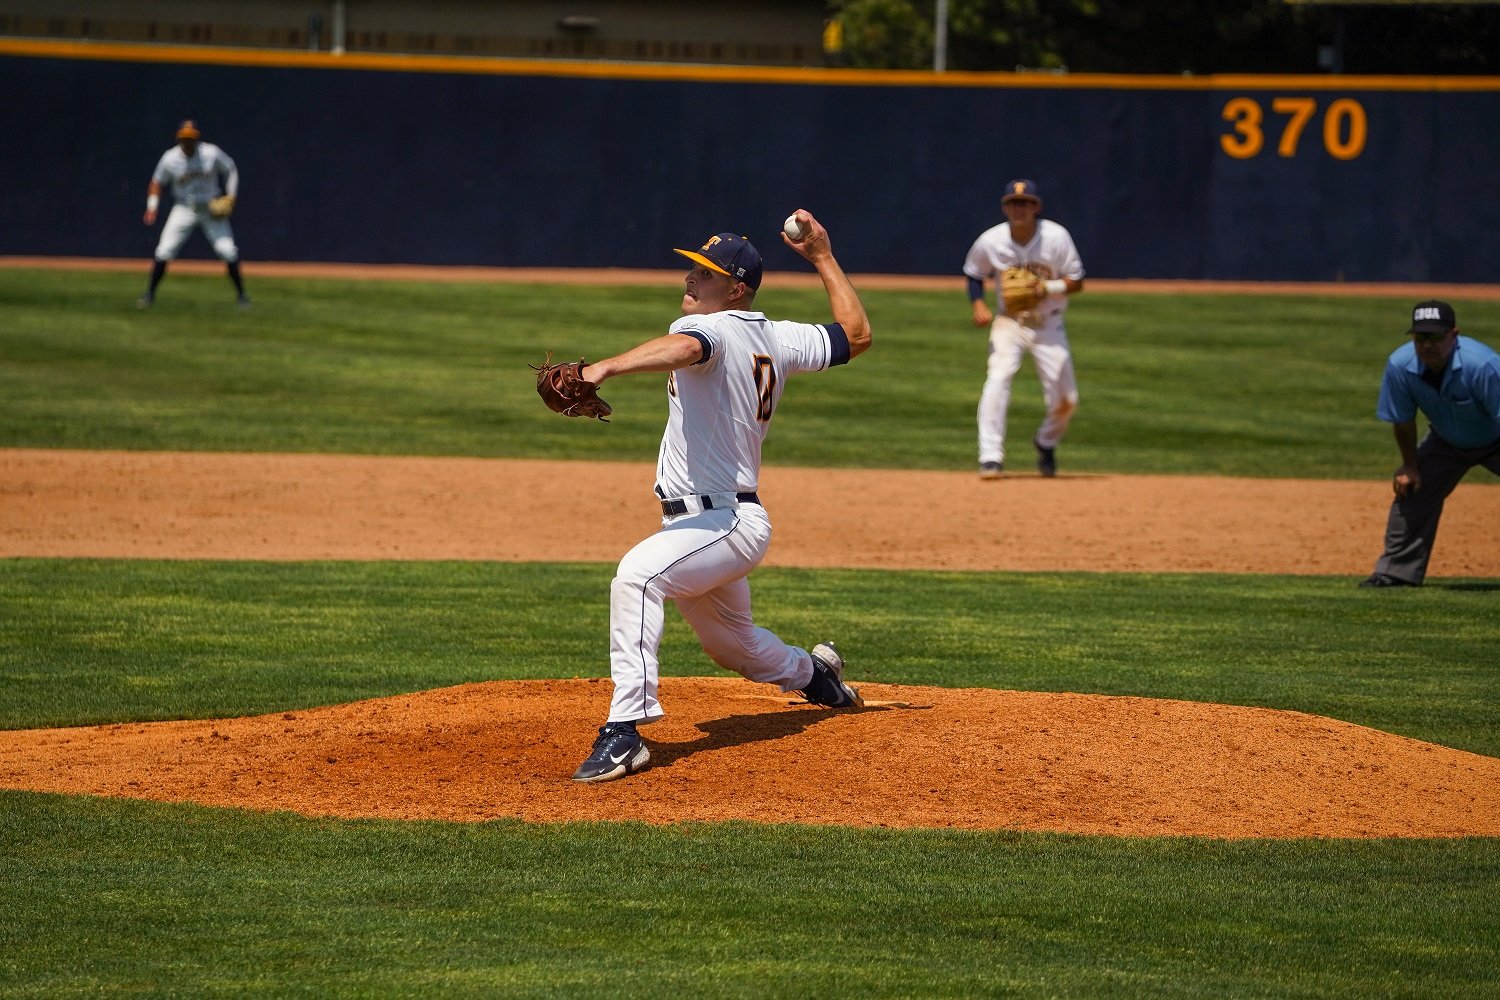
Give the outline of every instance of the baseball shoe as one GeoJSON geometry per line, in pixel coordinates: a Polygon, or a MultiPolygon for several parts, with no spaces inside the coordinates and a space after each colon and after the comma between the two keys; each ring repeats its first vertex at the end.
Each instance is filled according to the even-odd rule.
{"type": "Polygon", "coordinates": [[[1003,463],[999,462],[982,462],[979,466],[978,474],[980,479],[992,480],[1001,478],[1003,467],[1003,463]]]}
{"type": "Polygon", "coordinates": [[[1052,477],[1056,475],[1057,466],[1055,452],[1055,448],[1042,447],[1034,438],[1033,444],[1038,453],[1037,464],[1038,470],[1043,477],[1052,477]]]}
{"type": "Polygon", "coordinates": [[[1360,582],[1358,586],[1362,588],[1416,587],[1421,585],[1414,582],[1383,575],[1377,573],[1360,582]]]}
{"type": "Polygon", "coordinates": [[[242,293],[238,297],[237,304],[240,309],[250,309],[252,306],[252,302],[248,295],[242,293]]]}
{"type": "Polygon", "coordinates": [[[642,770],[650,761],[650,753],[637,731],[634,722],[613,722],[601,727],[589,757],[579,766],[571,778],[576,781],[593,783],[613,780],[642,770]]]}
{"type": "Polygon", "coordinates": [[[841,656],[832,643],[819,643],[811,651],[813,669],[811,681],[801,692],[808,702],[830,708],[862,707],[865,703],[857,689],[844,682],[842,676],[844,664],[841,656]]]}
{"type": "Polygon", "coordinates": [[[154,304],[154,295],[149,292],[142,294],[138,299],[136,305],[137,309],[148,309],[154,304]]]}

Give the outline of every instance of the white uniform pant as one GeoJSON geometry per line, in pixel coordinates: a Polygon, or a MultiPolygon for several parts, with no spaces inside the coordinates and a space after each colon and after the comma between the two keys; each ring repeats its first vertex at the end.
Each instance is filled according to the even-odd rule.
{"type": "Polygon", "coordinates": [[[611,670],[614,692],[608,721],[652,722],[664,714],[658,699],[659,651],[664,623],[664,600],[673,599],[712,660],[752,681],[777,685],[783,692],[801,690],[810,682],[813,668],[810,654],[803,648],[788,645],[770,631],[752,624],[748,573],[762,560],[770,542],[771,528],[767,513],[758,503],[664,518],[662,530],[639,543],[623,558],[611,586],[611,670]]]}
{"type": "Polygon", "coordinates": [[[1006,423],[1012,383],[1027,352],[1032,355],[1042,388],[1046,414],[1035,436],[1035,442],[1050,449],[1061,441],[1078,403],[1077,385],[1067,336],[1061,319],[1054,317],[1040,328],[1025,327],[1004,314],[995,317],[991,327],[987,375],[978,406],[978,462],[1004,462],[1006,423]]]}
{"type": "Polygon", "coordinates": [[[238,251],[228,218],[216,218],[210,214],[206,205],[199,207],[178,203],[173,205],[165,221],[155,253],[155,259],[161,261],[173,261],[195,228],[201,228],[217,256],[230,264],[238,259],[238,251]]]}

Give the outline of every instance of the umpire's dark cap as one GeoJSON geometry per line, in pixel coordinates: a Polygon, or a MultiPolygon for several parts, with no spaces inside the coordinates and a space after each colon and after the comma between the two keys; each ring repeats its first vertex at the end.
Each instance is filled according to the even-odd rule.
{"type": "Polygon", "coordinates": [[[1456,327],[1456,317],[1454,309],[1449,303],[1438,300],[1428,300],[1417,303],[1413,309],[1410,333],[1427,334],[1447,333],[1456,327]]]}
{"type": "Polygon", "coordinates": [[[746,237],[725,232],[711,237],[697,250],[673,249],[679,254],[712,270],[743,282],[752,289],[758,289],[761,282],[763,269],[761,255],[746,237]]]}
{"type": "Polygon", "coordinates": [[[1040,202],[1041,200],[1037,187],[1034,181],[1026,179],[1016,179],[1007,183],[1006,192],[1002,198],[1002,204],[1018,200],[1028,200],[1040,202]]]}

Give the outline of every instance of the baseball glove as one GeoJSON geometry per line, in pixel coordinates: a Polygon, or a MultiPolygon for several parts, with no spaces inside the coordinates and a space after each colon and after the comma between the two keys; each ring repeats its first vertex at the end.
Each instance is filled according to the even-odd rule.
{"type": "Polygon", "coordinates": [[[216,218],[226,218],[231,215],[235,206],[235,197],[226,194],[213,198],[209,203],[209,213],[216,218]]]}
{"type": "Polygon", "coordinates": [[[1047,294],[1043,279],[1030,271],[1017,267],[1008,267],[1002,273],[1000,281],[1000,295],[1006,312],[1012,314],[1033,310],[1047,294]]]}
{"type": "Polygon", "coordinates": [[[582,357],[578,362],[554,365],[550,363],[552,355],[550,351],[542,366],[529,366],[537,373],[537,390],[544,403],[553,411],[571,417],[592,417],[604,422],[612,412],[610,405],[597,395],[598,385],[582,378],[581,369],[587,364],[582,357]]]}

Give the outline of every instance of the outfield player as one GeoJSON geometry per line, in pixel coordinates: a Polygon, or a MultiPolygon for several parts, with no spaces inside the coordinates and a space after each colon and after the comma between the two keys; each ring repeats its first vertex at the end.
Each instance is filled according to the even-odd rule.
{"type": "Polygon", "coordinates": [[[226,264],[228,274],[236,290],[238,303],[245,308],[250,304],[240,273],[239,254],[228,217],[238,196],[239,174],[233,159],[215,144],[201,141],[201,132],[193,120],[181,122],[176,134],[177,143],[160,157],[149,185],[143,223],[149,227],[155,224],[163,189],[170,185],[174,201],[161,232],[147,289],[137,302],[139,308],[149,308],[154,302],[156,290],[167,269],[195,228],[201,229],[216,253],[226,264]],[[219,197],[220,182],[223,186],[223,197],[219,197]]]}
{"type": "Polygon", "coordinates": [[[1423,582],[1445,501],[1468,471],[1479,464],[1500,476],[1500,355],[1481,342],[1459,335],[1454,308],[1446,302],[1431,299],[1415,305],[1409,330],[1410,341],[1394,351],[1388,358],[1376,415],[1391,424],[1402,463],[1392,476],[1395,498],[1389,511],[1384,550],[1371,576],[1360,584],[1365,587],[1418,586],[1423,582]],[[1419,410],[1428,417],[1429,433],[1418,445],[1416,415],[1419,410]]]}
{"type": "Polygon", "coordinates": [[[1084,268],[1069,232],[1055,221],[1039,218],[1043,203],[1033,182],[1025,179],[1008,182],[1001,203],[1007,221],[982,233],[971,246],[964,264],[974,326],[990,328],[987,374],[977,411],[979,475],[986,479],[1000,478],[1005,458],[1005,433],[1011,386],[1027,351],[1032,355],[1043,391],[1046,414],[1033,439],[1040,474],[1053,477],[1057,468],[1055,451],[1078,405],[1076,378],[1063,318],[1068,296],[1084,289],[1084,268]],[[984,281],[996,280],[1008,266],[1027,268],[1045,281],[1046,296],[1036,308],[1012,315],[990,309],[985,300],[984,281]]]}
{"type": "Polygon", "coordinates": [[[655,490],[662,509],[662,529],[627,552],[612,583],[610,637],[613,694],[608,720],[573,779],[593,783],[619,778],[645,767],[651,756],[636,727],[664,715],[658,696],[658,655],[666,600],[672,599],[710,657],[720,666],[832,709],[863,705],[858,692],[842,680],[843,661],[832,643],[795,647],[752,622],[748,573],[762,560],[770,541],[771,521],[757,493],[762,444],[788,378],[845,364],[871,346],[871,330],[860,299],[832,253],[826,229],[804,210],[797,210],[805,229],[801,240],[782,239],[815,267],[824,284],[834,320],[818,324],[769,319],[752,308],[762,277],[761,255],[746,238],[727,232],[710,237],[698,250],[675,250],[690,261],[679,317],[664,335],[581,370],[590,383],[635,373],[667,373],[668,420],[659,450],[655,490]]]}

